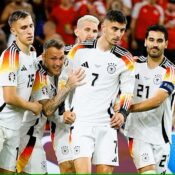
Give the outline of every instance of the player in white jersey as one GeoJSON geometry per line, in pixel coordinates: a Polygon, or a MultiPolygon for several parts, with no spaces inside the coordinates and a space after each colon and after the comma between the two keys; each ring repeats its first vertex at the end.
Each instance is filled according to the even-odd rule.
{"type": "Polygon", "coordinates": [[[41,58],[40,63],[47,72],[47,76],[48,80],[47,85],[47,89],[40,89],[40,91],[36,91],[38,86],[39,77],[35,77],[38,79],[34,85],[34,94],[32,94],[32,98],[39,101],[43,104],[43,113],[37,116],[38,117],[34,116],[29,110],[25,113],[21,129],[21,142],[19,150],[19,156],[17,162],[17,172],[19,173],[23,172],[28,173],[40,173],[44,174],[47,173],[46,160],[45,152],[42,145],[41,140],[43,134],[44,128],[47,118],[42,114],[44,113],[47,117],[52,117],[56,124],[60,120],[60,116],[59,116],[57,111],[55,111],[66,96],[68,92],[77,86],[83,77],[83,71],[76,71],[70,75],[67,83],[65,87],[57,93],[57,79],[61,72],[64,61],[64,45],[62,41],[56,40],[48,40],[44,45],[44,51],[42,55],[42,60],[41,58]],[[47,93],[50,100],[46,100],[47,98],[47,93]],[[53,117],[54,111],[56,116],[53,117]]]}
{"type": "Polygon", "coordinates": [[[125,129],[125,134],[130,138],[129,141],[130,152],[136,166],[139,172],[144,174],[149,173],[151,174],[156,173],[166,173],[167,166],[167,162],[169,157],[170,145],[171,141],[172,119],[173,103],[174,97],[175,71],[175,67],[164,55],[164,51],[167,47],[168,41],[168,35],[166,30],[163,26],[155,25],[154,26],[150,26],[147,30],[145,41],[145,45],[147,49],[148,57],[141,57],[136,61],[135,70],[135,78],[134,101],[135,104],[131,106],[131,113],[127,119],[125,129]]]}
{"type": "Polygon", "coordinates": [[[116,128],[119,128],[124,122],[124,118],[126,118],[134,87],[134,80],[133,73],[134,65],[132,55],[126,50],[117,45],[124,33],[126,28],[126,17],[119,11],[109,11],[106,16],[102,25],[102,35],[99,39],[92,42],[87,42],[76,45],[71,50],[68,55],[68,67],[75,69],[82,67],[85,71],[86,75],[85,80],[86,84],[75,89],[70,107],[76,115],[76,119],[72,126],[71,135],[71,145],[76,173],[91,173],[91,162],[96,165],[96,173],[112,173],[114,166],[118,166],[118,156],[117,135],[116,128]],[[118,113],[114,113],[113,106],[115,102],[115,98],[119,92],[119,88],[121,89],[120,102],[120,109],[118,113]]]}
{"type": "MultiPolygon", "coordinates": [[[[64,114],[63,122],[58,123],[52,122],[52,140],[54,144],[54,148],[59,166],[60,170],[60,173],[75,173],[75,170],[72,158],[72,154],[69,141],[69,137],[70,125],[74,122],[75,116],[67,110],[64,114]]],[[[77,43],[80,43],[87,40],[92,40],[98,37],[98,30],[99,20],[95,17],[91,15],[86,15],[80,18],[79,18],[77,22],[77,26],[74,32],[77,37],[77,43]]],[[[66,56],[72,47],[73,46],[66,46],[65,51],[66,56]]],[[[62,71],[66,71],[65,69],[62,71]]],[[[59,111],[61,112],[60,114],[63,112],[59,111]]],[[[61,85],[62,87],[62,82],[61,85]]]]}
{"type": "Polygon", "coordinates": [[[9,48],[6,49],[2,54],[0,60],[0,89],[1,93],[0,116],[0,174],[5,173],[11,173],[15,172],[16,164],[16,158],[18,153],[19,141],[19,129],[21,125],[22,118],[25,110],[30,110],[36,115],[38,115],[42,109],[42,105],[37,102],[30,102],[28,101],[31,94],[32,88],[35,78],[36,68],[35,64],[36,60],[36,53],[31,45],[33,43],[34,33],[34,24],[31,15],[27,12],[18,10],[14,12],[9,18],[9,23],[12,34],[15,35],[16,39],[9,48]]]}

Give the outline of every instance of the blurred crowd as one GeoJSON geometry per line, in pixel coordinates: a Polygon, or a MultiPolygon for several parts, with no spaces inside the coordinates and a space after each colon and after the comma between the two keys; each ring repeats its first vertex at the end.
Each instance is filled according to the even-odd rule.
{"type": "Polygon", "coordinates": [[[10,14],[14,11],[18,9],[23,9],[28,11],[32,13],[36,23],[35,36],[35,40],[34,45],[37,51],[38,55],[42,52],[42,46],[44,42],[48,39],[55,38],[62,38],[66,44],[75,44],[75,39],[74,30],[78,18],[84,15],[89,14],[96,16],[101,21],[108,10],[113,9],[117,9],[123,11],[127,17],[128,21],[127,30],[122,40],[119,44],[131,51],[134,55],[138,55],[145,54],[144,40],[147,27],[153,24],[163,24],[167,28],[169,35],[169,42],[168,47],[165,54],[174,64],[175,62],[175,41],[175,0],[0,0],[0,53],[9,45],[10,45],[14,38],[10,33],[8,22],[8,18],[10,14]]]}

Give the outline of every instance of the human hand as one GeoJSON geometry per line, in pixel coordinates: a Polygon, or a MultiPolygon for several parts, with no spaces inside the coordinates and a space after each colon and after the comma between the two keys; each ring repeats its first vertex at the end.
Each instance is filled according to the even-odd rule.
{"type": "Polygon", "coordinates": [[[63,114],[63,119],[65,124],[70,124],[74,123],[74,122],[76,118],[76,116],[74,112],[69,111],[65,111],[63,114]]]}
{"type": "Polygon", "coordinates": [[[110,123],[112,128],[114,128],[119,129],[124,123],[124,116],[120,113],[117,112],[112,116],[111,121],[110,123]]]}
{"type": "Polygon", "coordinates": [[[72,90],[73,89],[77,87],[78,86],[84,85],[85,83],[81,81],[85,78],[85,70],[84,70],[80,68],[74,71],[71,71],[71,72],[68,77],[67,84],[66,82],[66,87],[67,87],[72,90]]]}

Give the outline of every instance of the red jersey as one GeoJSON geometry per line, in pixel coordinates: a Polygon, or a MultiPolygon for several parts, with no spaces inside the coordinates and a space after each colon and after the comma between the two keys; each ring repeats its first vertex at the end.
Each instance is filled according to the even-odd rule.
{"type": "Polygon", "coordinates": [[[77,18],[77,14],[74,9],[73,7],[72,7],[68,9],[64,9],[59,6],[56,6],[52,11],[50,17],[50,18],[54,20],[56,24],[56,29],[57,33],[58,33],[62,36],[65,43],[68,44],[74,44],[75,42],[75,38],[73,33],[71,34],[66,33],[67,28],[68,28],[72,29],[73,32],[73,28],[73,27],[75,23],[77,18]]]}
{"type": "Polygon", "coordinates": [[[174,13],[170,13],[167,9],[165,12],[165,25],[169,23],[170,25],[171,23],[171,27],[167,27],[168,33],[168,49],[175,49],[175,11],[174,13]]]}
{"type": "Polygon", "coordinates": [[[158,5],[152,5],[145,1],[141,3],[137,3],[134,7],[132,15],[132,18],[137,19],[136,23],[135,32],[135,38],[140,40],[144,40],[145,38],[145,34],[147,29],[150,25],[157,24],[162,20],[163,22],[164,16],[164,15],[162,7],[158,5]]]}

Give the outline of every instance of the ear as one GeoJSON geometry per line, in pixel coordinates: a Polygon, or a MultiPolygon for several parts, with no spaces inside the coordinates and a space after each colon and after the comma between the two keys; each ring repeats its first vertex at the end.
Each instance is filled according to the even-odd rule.
{"type": "Polygon", "coordinates": [[[74,33],[76,36],[77,38],[78,36],[78,30],[77,27],[74,31],[74,33]]]}
{"type": "Polygon", "coordinates": [[[168,41],[167,39],[165,49],[167,49],[168,45],[168,41]]]}
{"type": "Polygon", "coordinates": [[[145,48],[147,45],[146,44],[146,40],[145,38],[144,44],[145,48]]]}
{"type": "Polygon", "coordinates": [[[45,51],[43,51],[42,56],[43,63],[45,60],[45,51]]]}
{"type": "Polygon", "coordinates": [[[17,35],[15,30],[12,26],[10,29],[10,30],[12,34],[16,37],[17,35]]]}

